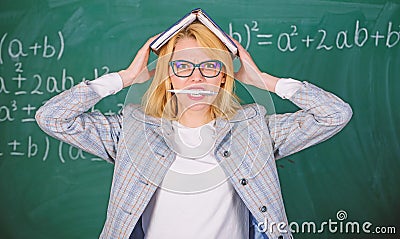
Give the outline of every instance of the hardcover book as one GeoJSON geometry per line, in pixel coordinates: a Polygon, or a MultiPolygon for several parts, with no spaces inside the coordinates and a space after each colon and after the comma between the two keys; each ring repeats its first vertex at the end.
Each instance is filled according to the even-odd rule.
{"type": "Polygon", "coordinates": [[[237,56],[238,52],[237,46],[223,30],[200,8],[198,8],[193,10],[178,21],[164,32],[150,44],[150,48],[157,54],[162,46],[167,43],[170,39],[180,31],[196,20],[197,20],[204,25],[220,39],[226,46],[233,55],[237,56]]]}

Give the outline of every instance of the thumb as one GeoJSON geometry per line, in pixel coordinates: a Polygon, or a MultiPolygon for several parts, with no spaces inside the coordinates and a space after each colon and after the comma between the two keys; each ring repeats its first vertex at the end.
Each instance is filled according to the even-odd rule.
{"type": "Polygon", "coordinates": [[[150,78],[154,77],[155,73],[155,69],[153,69],[149,71],[149,76],[150,78]]]}

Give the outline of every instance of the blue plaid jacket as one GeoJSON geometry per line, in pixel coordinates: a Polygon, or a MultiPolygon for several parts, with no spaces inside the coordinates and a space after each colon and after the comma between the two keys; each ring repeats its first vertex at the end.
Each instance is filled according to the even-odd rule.
{"type": "MultiPolygon", "coordinates": [[[[115,164],[106,221],[99,238],[142,238],[141,223],[141,216],[147,205],[175,158],[175,153],[168,147],[164,138],[172,134],[171,122],[145,115],[139,105],[126,105],[121,115],[105,116],[98,112],[85,113],[102,98],[83,82],[52,98],[36,112],[36,119],[40,127],[51,136],[75,146],[115,164]]],[[[293,113],[267,115],[263,107],[256,104],[244,105],[234,118],[228,121],[217,117],[215,126],[218,133],[214,151],[215,157],[238,194],[250,212],[251,222],[256,226],[258,222],[268,222],[266,232],[262,233],[255,227],[250,228],[249,238],[263,238],[278,239],[291,237],[281,192],[275,160],[296,152],[327,139],[342,129],[348,122],[353,114],[350,106],[334,95],[304,81],[302,87],[289,99],[301,109],[293,113]]]]}

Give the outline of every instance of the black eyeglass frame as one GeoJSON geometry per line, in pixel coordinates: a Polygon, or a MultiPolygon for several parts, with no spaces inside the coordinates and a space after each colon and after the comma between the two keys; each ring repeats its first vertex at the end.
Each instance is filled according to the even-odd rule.
{"type": "Polygon", "coordinates": [[[213,78],[218,76],[222,70],[223,64],[221,61],[217,60],[210,60],[198,63],[198,64],[193,63],[189,61],[183,60],[173,60],[175,61],[170,61],[169,64],[174,74],[179,77],[184,78],[190,77],[194,72],[195,69],[198,68],[200,72],[201,75],[206,78],[213,78]],[[209,63],[207,62],[211,62],[215,63],[215,62],[219,63],[220,67],[218,72],[216,75],[212,76],[207,76],[203,74],[202,69],[200,66],[205,63],[209,63]],[[179,75],[175,72],[174,65],[175,62],[183,62],[191,64],[193,67],[191,72],[187,75],[179,75]]]}

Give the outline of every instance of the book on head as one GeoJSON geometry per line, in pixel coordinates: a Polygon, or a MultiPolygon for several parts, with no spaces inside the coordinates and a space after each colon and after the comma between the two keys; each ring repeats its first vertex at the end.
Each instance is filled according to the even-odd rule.
{"type": "Polygon", "coordinates": [[[150,48],[157,54],[162,46],[168,42],[173,36],[196,20],[200,21],[204,25],[220,39],[226,46],[231,53],[236,56],[238,55],[238,50],[236,45],[224,31],[200,8],[198,8],[193,10],[187,14],[165,31],[150,44],[150,48]]]}

